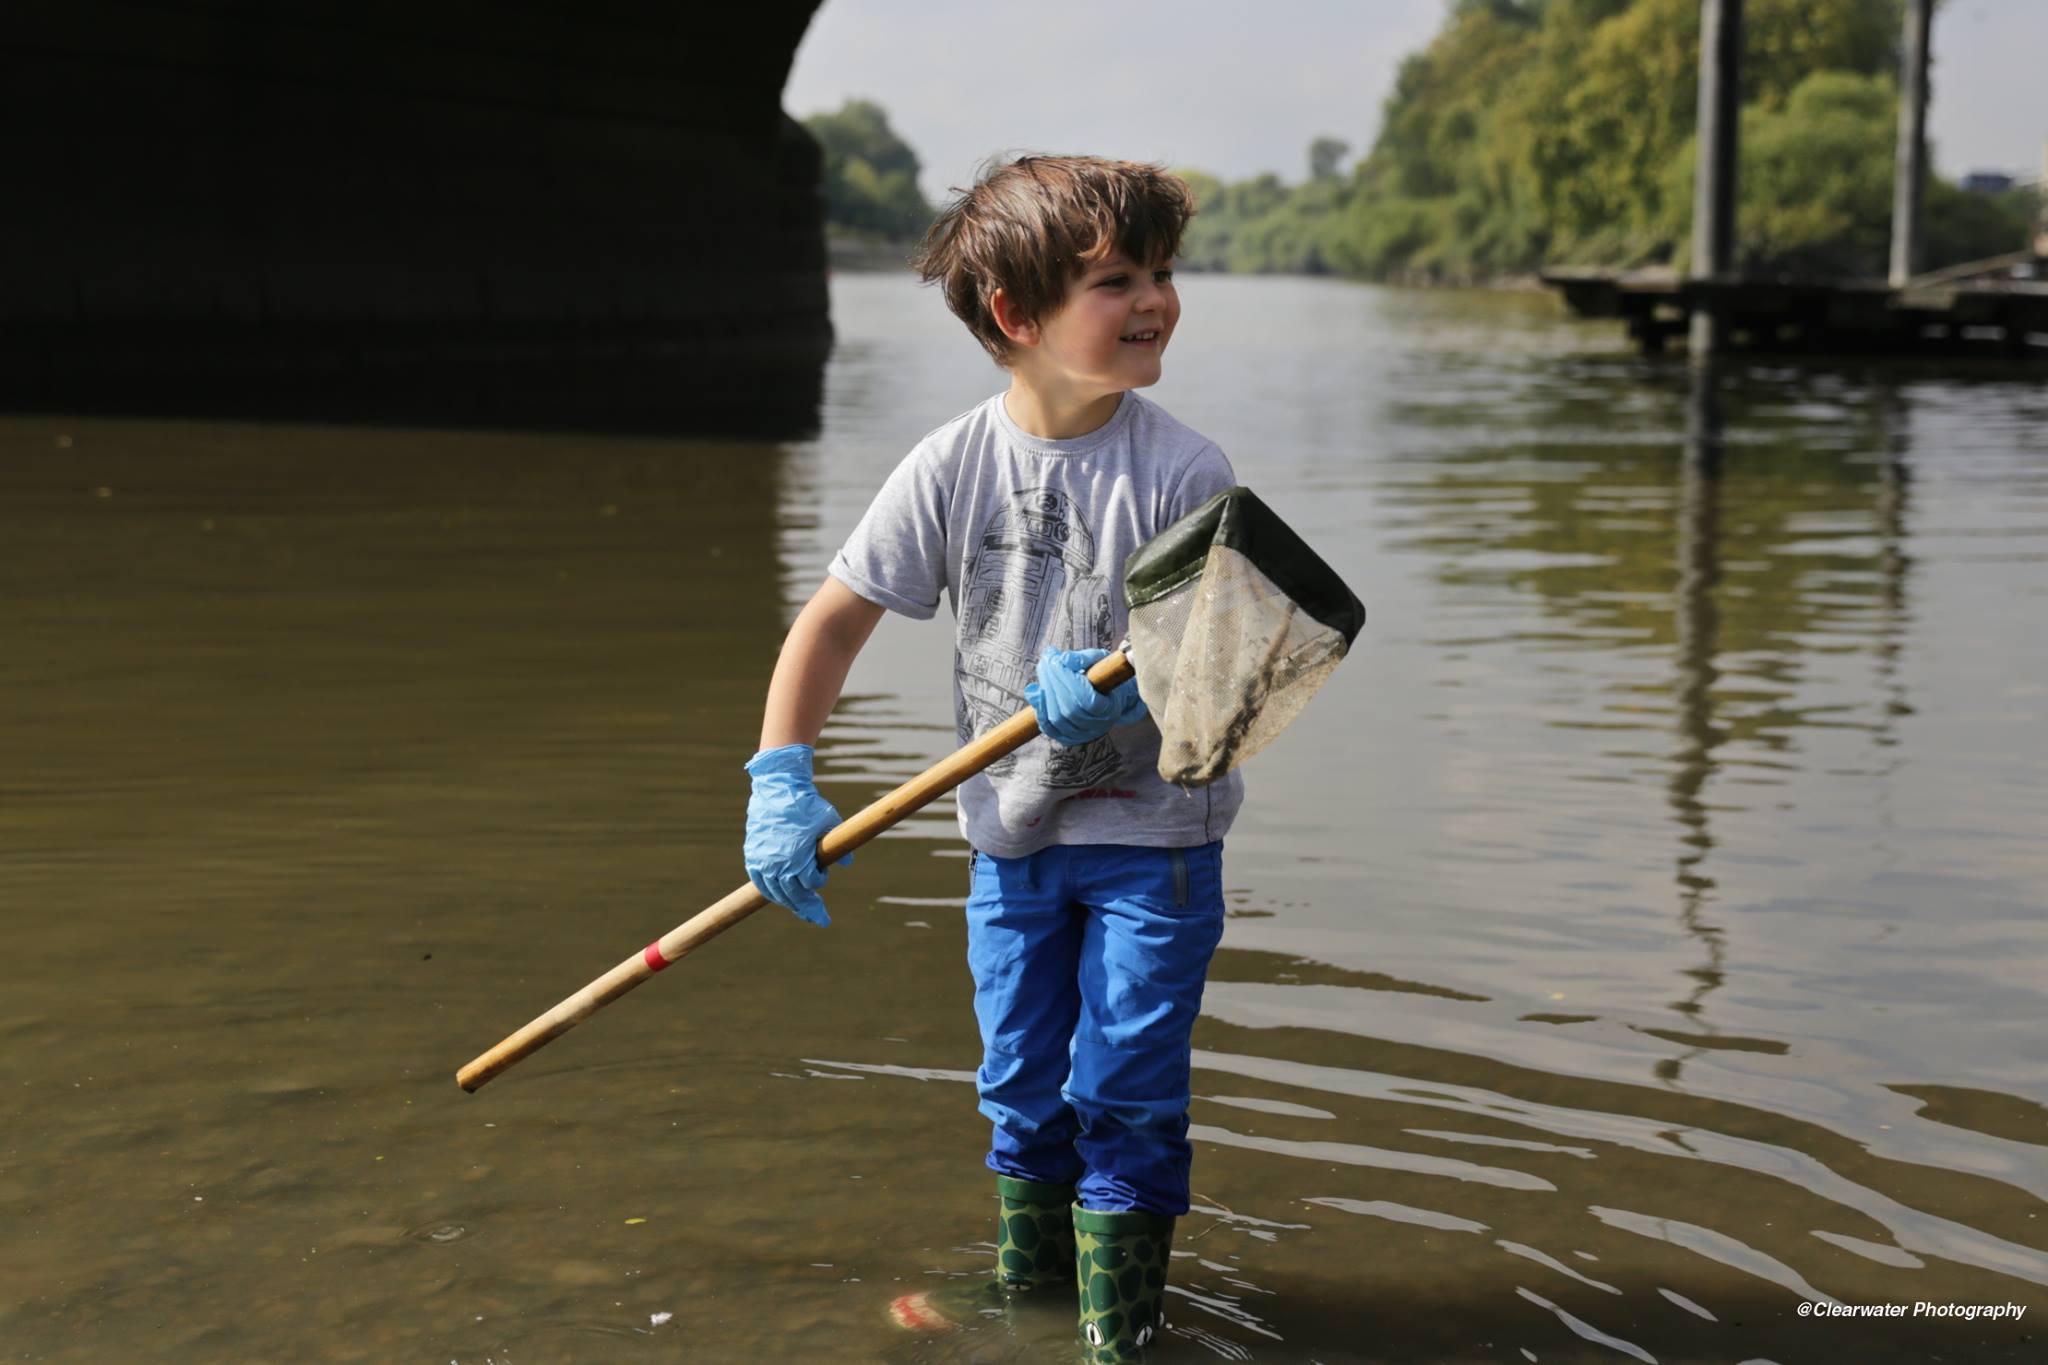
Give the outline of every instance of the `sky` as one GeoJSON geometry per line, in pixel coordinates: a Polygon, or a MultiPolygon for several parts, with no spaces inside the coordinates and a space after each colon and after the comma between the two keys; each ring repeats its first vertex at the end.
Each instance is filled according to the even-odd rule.
{"type": "MultiPolygon", "coordinates": [[[[783,106],[795,117],[838,108],[849,96],[875,99],[923,162],[922,189],[935,202],[970,181],[979,162],[1003,151],[1086,152],[1202,169],[1234,181],[1271,170],[1290,182],[1306,178],[1308,143],[1320,134],[1340,137],[1359,155],[1369,148],[1400,60],[1424,47],[1442,24],[1444,0],[928,0],[823,0],[796,55],[783,106]]],[[[1946,176],[1987,169],[2038,177],[2048,136],[2048,81],[2040,72],[2048,47],[2048,0],[1951,0],[1936,14],[1929,124],[1936,168],[1946,176]]]]}

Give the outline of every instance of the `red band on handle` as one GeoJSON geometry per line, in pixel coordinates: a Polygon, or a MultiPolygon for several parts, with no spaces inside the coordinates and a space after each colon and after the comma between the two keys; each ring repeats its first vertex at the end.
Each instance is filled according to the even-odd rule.
{"type": "Polygon", "coordinates": [[[668,959],[661,953],[658,940],[647,945],[643,952],[643,958],[651,971],[657,972],[672,964],[673,959],[668,959]]]}

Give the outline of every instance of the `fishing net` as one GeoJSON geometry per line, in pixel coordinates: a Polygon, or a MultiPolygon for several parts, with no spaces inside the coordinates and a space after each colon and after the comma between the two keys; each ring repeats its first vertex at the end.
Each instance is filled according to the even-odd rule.
{"type": "Polygon", "coordinates": [[[1164,780],[1191,787],[1212,782],[1260,750],[1291,722],[1341,661],[1366,619],[1364,607],[1332,569],[1247,488],[1236,487],[1211,499],[1131,555],[1125,566],[1131,656],[1141,694],[1163,734],[1158,770],[1164,780]]]}

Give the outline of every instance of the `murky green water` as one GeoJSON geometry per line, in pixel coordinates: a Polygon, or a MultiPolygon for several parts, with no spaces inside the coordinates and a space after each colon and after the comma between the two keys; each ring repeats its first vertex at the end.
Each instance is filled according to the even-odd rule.
{"type": "MultiPolygon", "coordinates": [[[[1372,611],[1362,649],[1294,730],[1258,759],[1226,863],[1234,910],[1197,1033],[1195,1212],[1180,1229],[1171,1358],[1302,1362],[2039,1360],[2048,1339],[2047,745],[2048,385],[2041,372],[1735,367],[1711,402],[1536,298],[1387,292],[1318,282],[1193,279],[1160,401],[1223,444],[1244,477],[1344,571],[1372,611]],[[1800,1318],[1798,1304],[2025,1304],[2014,1323],[1800,1318]]],[[[991,1256],[960,908],[966,868],[946,811],[872,847],[830,884],[833,930],[761,915],[471,1097],[452,1085],[456,1065],[732,886],[760,696],[783,627],[882,475],[920,434],[989,392],[997,377],[933,299],[899,277],[842,277],[822,436],[794,447],[25,419],[0,421],[0,1038],[0,1345],[7,1359],[233,1361],[1063,1361],[1056,1308],[946,1341],[899,1340],[882,1316],[893,1294],[982,1271],[991,1256]]],[[[944,627],[887,621],[827,736],[828,792],[847,810],[949,746],[944,627]]]]}

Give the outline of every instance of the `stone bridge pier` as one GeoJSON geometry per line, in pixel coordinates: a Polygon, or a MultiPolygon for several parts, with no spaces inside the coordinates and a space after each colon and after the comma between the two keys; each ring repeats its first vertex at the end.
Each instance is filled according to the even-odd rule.
{"type": "Polygon", "coordinates": [[[6,0],[0,25],[0,410],[791,435],[814,429],[829,334],[818,148],[780,109],[781,88],[817,0],[756,0],[740,5],[618,0],[6,0]]]}

